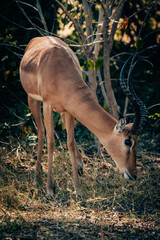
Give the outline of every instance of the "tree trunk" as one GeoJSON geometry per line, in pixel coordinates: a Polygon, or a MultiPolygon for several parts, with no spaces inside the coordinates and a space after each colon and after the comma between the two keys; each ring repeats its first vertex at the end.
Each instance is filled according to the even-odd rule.
{"type": "Polygon", "coordinates": [[[118,107],[114,94],[111,83],[110,68],[110,57],[109,40],[109,36],[108,32],[109,24],[109,19],[106,17],[105,16],[103,27],[103,37],[104,41],[103,46],[103,52],[104,70],[104,78],[106,91],[108,99],[109,106],[108,106],[110,114],[113,116],[117,119],[118,119],[118,107]]]}
{"type": "Polygon", "coordinates": [[[96,70],[88,69],[88,74],[89,86],[92,93],[92,95],[96,100],[98,103],[97,92],[96,94],[97,87],[96,72],[96,70]]]}

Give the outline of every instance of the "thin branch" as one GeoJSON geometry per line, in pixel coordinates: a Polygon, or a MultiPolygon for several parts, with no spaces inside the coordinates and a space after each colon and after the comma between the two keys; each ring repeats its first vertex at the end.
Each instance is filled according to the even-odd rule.
{"type": "Polygon", "coordinates": [[[35,28],[27,28],[12,21],[0,14],[0,17],[9,22],[15,25],[16,26],[21,27],[19,28],[23,28],[23,29],[28,31],[29,30],[35,30],[35,28]]]}
{"type": "MultiPolygon", "coordinates": [[[[53,33],[55,25],[55,16],[53,19],[53,21],[51,31],[51,33],[53,33]]],[[[54,9],[54,16],[57,14],[55,12],[55,7],[54,9]]]]}
{"type": "Polygon", "coordinates": [[[104,0],[100,0],[100,3],[102,8],[104,12],[105,18],[109,19],[108,11],[107,10],[105,6],[105,1],[104,0]]]}
{"type": "Polygon", "coordinates": [[[149,107],[148,106],[148,110],[155,107],[160,106],[160,103],[158,103],[153,105],[149,107]]]}
{"type": "Polygon", "coordinates": [[[23,121],[21,122],[9,125],[9,127],[15,127],[20,126],[26,123],[26,121],[23,121]]]}
{"type": "Polygon", "coordinates": [[[153,2],[145,17],[140,29],[137,37],[137,41],[139,39],[143,28],[147,18],[151,10],[154,5],[154,4],[153,2]]]}
{"type": "MultiPolygon", "coordinates": [[[[5,143],[7,142],[0,141],[1,144],[10,145],[10,143],[5,143]]],[[[2,211],[4,210],[0,208],[2,211]]]]}
{"type": "Polygon", "coordinates": [[[112,1],[109,13],[109,17],[111,17],[113,8],[114,6],[115,1],[113,0],[112,1]]]}
{"type": "Polygon", "coordinates": [[[18,4],[18,1],[17,4],[22,12],[23,14],[31,25],[40,33],[40,35],[44,36],[43,31],[42,33],[39,29],[39,27],[37,27],[37,25],[33,23],[27,15],[23,8],[18,4]]]}
{"type": "MultiPolygon", "coordinates": [[[[104,12],[102,8],[102,6],[99,12],[99,20],[98,18],[99,25],[97,27],[97,31],[96,35],[95,42],[98,42],[100,39],[101,34],[102,36],[102,26],[103,26],[102,22],[104,14],[104,12]]],[[[98,57],[99,52],[100,48],[100,43],[99,43],[95,45],[94,50],[95,59],[99,58],[98,57]]]]}
{"type": "Polygon", "coordinates": [[[79,45],[77,44],[69,44],[69,46],[74,47],[82,47],[80,48],[84,47],[88,47],[95,44],[103,43],[103,40],[102,40],[95,42],[96,41],[86,44],[79,45]]]}
{"type": "Polygon", "coordinates": [[[24,2],[17,0],[19,1],[16,0],[16,2],[17,2],[30,7],[36,11],[38,12],[38,9],[34,6],[28,3],[24,2]]]}
{"type": "Polygon", "coordinates": [[[139,55],[144,52],[151,49],[156,48],[160,45],[153,45],[151,46],[150,46],[138,52],[137,55],[139,55]]]}
{"type": "MultiPolygon", "coordinates": [[[[76,14],[75,14],[75,18],[76,18],[78,25],[81,25],[81,23],[79,22],[79,12],[81,12],[82,13],[82,8],[81,8],[81,11],[79,10],[79,12],[78,12],[78,10],[77,10],[78,8],[76,8],[75,4],[74,5],[72,0],[69,0],[69,4],[71,4],[73,7],[74,8],[74,11],[76,14]]],[[[66,0],[66,9],[68,9],[68,0],[66,0]]],[[[80,18],[80,20],[82,18],[82,14],[80,18]]],[[[81,6],[82,6],[82,5],[81,6]]]]}
{"type": "Polygon", "coordinates": [[[109,38],[109,51],[111,52],[113,44],[114,36],[117,29],[118,22],[122,12],[124,6],[126,1],[128,0],[121,0],[118,5],[115,11],[114,16],[114,21],[112,25],[112,27],[109,38]]]}
{"type": "Polygon", "coordinates": [[[124,52],[122,53],[120,53],[115,55],[110,58],[110,59],[114,59],[118,57],[118,56],[125,55],[131,55],[133,53],[124,52]]]}
{"type": "MultiPolygon", "coordinates": [[[[83,0],[84,14],[85,14],[86,28],[87,36],[93,36],[93,32],[92,21],[92,13],[90,5],[88,2],[89,1],[83,0]]],[[[93,37],[89,38],[86,39],[89,40],[89,44],[91,42],[93,42],[93,37]]]]}
{"type": "Polygon", "coordinates": [[[1,45],[10,47],[14,47],[22,51],[24,51],[24,49],[16,45],[9,43],[11,44],[1,43],[0,44],[1,45]]]}
{"type": "Polygon", "coordinates": [[[58,37],[58,35],[45,30],[45,29],[40,28],[40,27],[35,24],[34,23],[34,27],[32,28],[27,28],[12,21],[0,14],[0,17],[9,22],[15,25],[16,26],[17,26],[27,31],[36,30],[39,32],[40,31],[45,34],[42,35],[49,35],[47,34],[58,37]]]}
{"type": "MultiPolygon", "coordinates": [[[[160,103],[158,103],[153,105],[149,107],[146,108],[149,110],[152,108],[154,108],[158,106],[160,106],[160,103]]],[[[133,116],[135,114],[133,113],[130,113],[126,114],[126,116],[133,116]]]]}
{"type": "Polygon", "coordinates": [[[149,37],[151,35],[155,33],[160,31],[160,29],[155,29],[157,30],[154,30],[148,34],[143,38],[143,41],[149,37]]]}
{"type": "Polygon", "coordinates": [[[1,104],[8,110],[17,118],[23,121],[25,121],[25,119],[21,117],[20,117],[10,108],[5,104],[3,103],[1,104]]]}
{"type": "Polygon", "coordinates": [[[75,27],[78,32],[80,37],[83,42],[85,41],[85,36],[82,30],[80,25],[78,23],[67,10],[60,1],[56,0],[55,0],[60,7],[69,18],[73,23],[75,27]]]}
{"type": "MultiPolygon", "coordinates": [[[[111,15],[110,19],[114,19],[115,21],[116,17],[117,12],[119,12],[119,7],[120,9],[123,5],[124,7],[124,5],[127,0],[120,0],[117,7],[116,8],[116,9],[112,15],[111,15]]],[[[113,9],[113,6],[112,7],[113,9]]]]}
{"type": "Polygon", "coordinates": [[[12,96],[16,99],[23,105],[29,109],[29,107],[21,100],[9,89],[6,85],[1,82],[1,85],[7,89],[12,96]]]}
{"type": "Polygon", "coordinates": [[[38,11],[40,18],[45,30],[48,31],[48,29],[44,16],[42,12],[41,6],[39,2],[39,0],[37,0],[36,3],[36,5],[38,9],[38,11]]]}
{"type": "Polygon", "coordinates": [[[99,68],[97,71],[97,76],[99,80],[99,85],[100,85],[103,97],[107,105],[108,107],[109,105],[109,101],[107,96],[106,93],[103,81],[102,82],[102,78],[99,68]]]}
{"type": "Polygon", "coordinates": [[[148,4],[141,9],[134,13],[130,16],[127,18],[129,19],[138,14],[145,9],[151,5],[155,3],[155,4],[159,2],[159,0],[154,0],[154,1],[148,4]]]}
{"type": "Polygon", "coordinates": [[[17,52],[13,51],[7,47],[6,46],[7,49],[19,58],[22,59],[23,55],[24,54],[18,54],[17,52]]]}
{"type": "MultiPolygon", "coordinates": [[[[40,27],[31,21],[25,12],[23,8],[18,5],[23,13],[24,15],[34,28],[27,28],[29,29],[22,27],[26,30],[37,30],[42,36],[47,35],[58,36],[56,34],[52,33],[47,30],[40,27]]],[[[23,27],[21,25],[18,26],[23,27]]],[[[16,22],[15,24],[17,25],[16,22]]]]}
{"type": "Polygon", "coordinates": [[[82,73],[84,73],[88,78],[89,73],[88,75],[88,71],[86,71],[83,69],[81,69],[82,73]]]}

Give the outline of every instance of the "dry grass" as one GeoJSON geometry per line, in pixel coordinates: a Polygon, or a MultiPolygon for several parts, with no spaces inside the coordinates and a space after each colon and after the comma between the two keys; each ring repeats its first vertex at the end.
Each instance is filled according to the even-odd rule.
{"type": "Polygon", "coordinates": [[[28,148],[21,145],[13,147],[13,146],[0,148],[0,154],[1,158],[0,165],[0,238],[5,239],[35,239],[116,239],[160,239],[159,220],[160,204],[159,200],[160,174],[160,158],[154,155],[144,154],[138,158],[138,179],[134,182],[128,182],[120,176],[111,159],[107,157],[106,153],[102,152],[100,157],[93,156],[92,158],[88,157],[82,152],[84,163],[84,174],[81,178],[81,183],[82,197],[77,196],[73,186],[72,177],[71,164],[67,150],[56,151],[53,167],[53,186],[55,194],[53,198],[47,197],[45,189],[47,166],[47,154],[44,148],[43,163],[42,186],[37,188],[34,180],[35,160],[35,146],[28,148]]]}

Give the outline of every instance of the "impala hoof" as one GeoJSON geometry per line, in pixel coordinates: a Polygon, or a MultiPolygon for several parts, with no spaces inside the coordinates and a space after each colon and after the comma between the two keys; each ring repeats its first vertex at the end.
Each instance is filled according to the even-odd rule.
{"type": "Polygon", "coordinates": [[[47,189],[47,194],[49,197],[53,197],[54,194],[52,189],[47,189]]]}
{"type": "Polygon", "coordinates": [[[136,175],[132,176],[125,171],[124,174],[124,178],[127,180],[136,180],[136,175]]]}

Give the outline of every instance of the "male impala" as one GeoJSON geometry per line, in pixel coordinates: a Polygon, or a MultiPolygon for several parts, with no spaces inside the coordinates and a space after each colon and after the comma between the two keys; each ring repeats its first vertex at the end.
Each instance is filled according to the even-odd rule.
{"type": "Polygon", "coordinates": [[[142,128],[147,117],[144,105],[140,101],[134,93],[132,94],[127,88],[124,81],[123,72],[121,78],[121,84],[123,89],[132,102],[137,112],[134,124],[125,125],[123,120],[118,121],[104,110],[93,98],[87,85],[82,78],[81,69],[77,58],[69,46],[59,39],[54,37],[38,37],[31,40],[27,47],[23,58],[20,65],[20,77],[22,85],[28,96],[28,101],[30,109],[36,121],[38,133],[38,151],[37,156],[36,175],[40,174],[42,147],[44,139],[44,129],[41,111],[41,102],[43,102],[44,121],[47,135],[48,157],[47,193],[52,195],[52,169],[53,153],[55,145],[54,140],[53,111],[60,113],[67,130],[67,143],[71,157],[73,173],[73,178],[76,189],[79,187],[78,174],[80,175],[83,171],[83,166],[80,154],[77,147],[74,137],[74,118],[76,118],[98,137],[99,141],[103,144],[109,154],[110,154],[124,176],[128,181],[136,178],[136,152],[137,134],[138,130],[142,128]]]}

